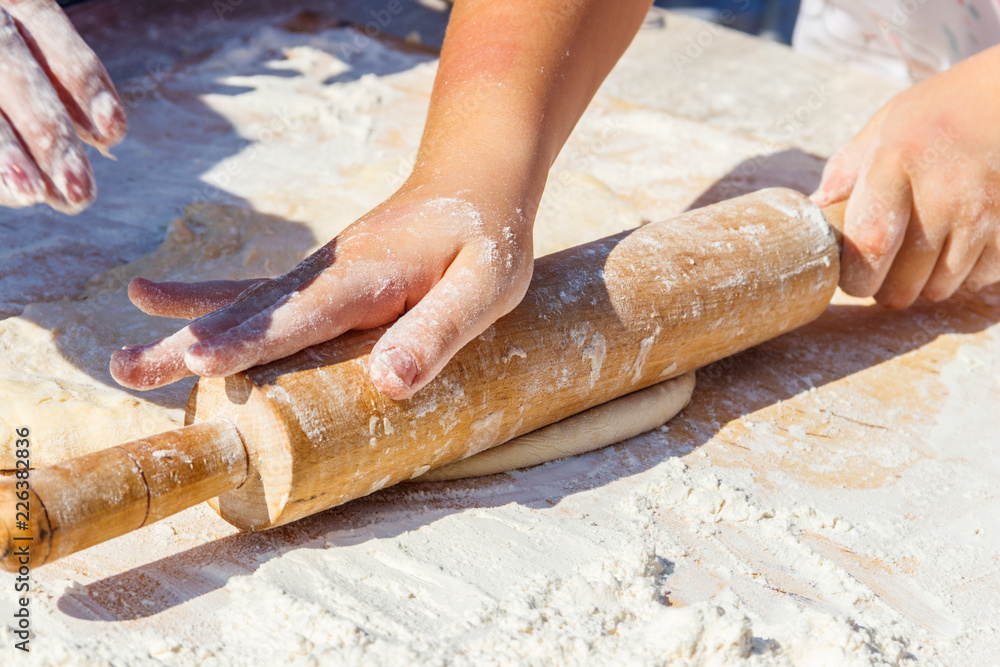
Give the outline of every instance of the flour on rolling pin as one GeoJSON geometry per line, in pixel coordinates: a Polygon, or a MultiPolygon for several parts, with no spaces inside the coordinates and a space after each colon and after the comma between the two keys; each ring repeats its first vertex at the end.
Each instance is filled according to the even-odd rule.
{"type": "Polygon", "coordinates": [[[832,230],[822,230],[813,204],[800,193],[774,189],[725,202],[538,259],[523,303],[458,352],[437,378],[410,400],[392,401],[375,390],[367,376],[367,355],[385,330],[354,331],[281,360],[225,378],[202,378],[192,391],[187,407],[188,427],[114,448],[35,473],[44,483],[31,489],[47,511],[29,531],[51,545],[38,562],[64,555],[138,527],[206,499],[229,523],[251,531],[291,522],[470,456],[753,346],[815,319],[825,308],[837,285],[839,250],[832,230]]]}
{"type": "Polygon", "coordinates": [[[611,400],[684,373],[778,335],[815,318],[825,308],[837,285],[839,253],[832,233],[815,206],[804,195],[788,190],[770,190],[722,203],[537,259],[532,283],[521,305],[460,351],[439,377],[410,400],[394,402],[377,393],[367,380],[367,354],[383,330],[355,332],[285,359],[225,380],[205,379],[192,394],[188,409],[195,422],[222,417],[235,423],[247,442],[253,474],[245,486],[212,502],[224,518],[244,528],[260,528],[294,520],[489,448],[611,400]]]}

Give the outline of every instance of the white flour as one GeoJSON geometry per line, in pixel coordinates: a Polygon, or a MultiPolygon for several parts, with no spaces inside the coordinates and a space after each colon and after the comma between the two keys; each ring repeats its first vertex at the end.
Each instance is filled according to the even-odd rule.
{"type": "MultiPolygon", "coordinates": [[[[997,652],[1000,542],[1000,467],[996,453],[997,417],[982,406],[1000,396],[1000,334],[930,309],[911,318],[930,342],[880,358],[873,351],[901,347],[899,339],[870,332],[863,346],[817,329],[705,369],[690,408],[661,430],[591,455],[480,481],[395,487],[296,524],[257,535],[239,535],[203,506],[34,572],[30,657],[11,648],[12,577],[0,574],[0,663],[49,665],[414,664],[443,665],[897,665],[920,659],[982,665],[997,652]],[[887,385],[913,391],[886,398],[887,385]]],[[[97,164],[99,183],[111,184],[91,212],[79,250],[55,237],[44,265],[30,239],[4,256],[42,273],[3,279],[0,308],[14,316],[33,300],[25,314],[0,322],[0,412],[25,392],[13,384],[30,358],[36,382],[58,383],[68,404],[108,410],[87,431],[51,436],[50,445],[86,436],[97,444],[158,430],[180,419],[187,386],[138,399],[110,385],[104,365],[111,348],[171,330],[127,306],[120,271],[85,278],[138,257],[137,270],[161,278],[242,277],[279,272],[389,194],[408,172],[435,68],[428,56],[399,53],[373,40],[352,60],[338,57],[358,33],[346,28],[291,34],[270,19],[212,52],[180,64],[131,115],[133,136],[117,150],[120,162],[97,164]],[[153,252],[163,223],[193,201],[218,198],[261,213],[232,222],[233,209],[214,209],[202,226],[174,223],[167,244],[153,252]],[[142,414],[143,419],[115,421],[114,414],[142,414]],[[66,284],[49,284],[68,265],[66,284]],[[76,277],[75,260],[91,269],[76,277]]],[[[726,110],[717,97],[697,107],[702,82],[689,88],[676,116],[666,112],[653,83],[633,86],[636,70],[662,66],[664,35],[654,28],[643,35],[578,129],[554,171],[535,235],[539,253],[574,245],[681,210],[735,166],[786,147],[774,144],[773,109],[721,116],[717,126],[701,123],[726,110]]],[[[761,45],[762,59],[793,69],[800,89],[821,68],[761,45]]],[[[588,349],[596,373],[613,341],[591,340],[588,349]]],[[[795,179],[817,165],[812,158],[794,157],[786,168],[795,179]]],[[[829,315],[860,329],[851,299],[829,315]]],[[[719,36],[725,52],[757,53],[751,43],[719,36]]],[[[55,424],[60,412],[41,396],[36,407],[55,424]]],[[[700,24],[670,19],[668,28],[695,34],[700,24]]],[[[836,70],[838,90],[850,92],[850,72],[836,70]]],[[[976,308],[996,313],[995,290],[976,308]]],[[[752,79],[732,95],[761,94],[752,79]]],[[[869,102],[885,93],[866,83],[869,102]]],[[[836,116],[826,107],[814,121],[836,116]]],[[[849,123],[830,130],[849,135],[849,123]]]]}

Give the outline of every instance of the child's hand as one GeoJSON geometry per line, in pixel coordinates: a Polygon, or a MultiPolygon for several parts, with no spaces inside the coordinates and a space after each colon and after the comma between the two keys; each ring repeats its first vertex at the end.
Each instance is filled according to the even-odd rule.
{"type": "Polygon", "coordinates": [[[892,99],[846,147],[827,163],[820,188],[813,198],[823,206],[850,198],[845,217],[845,242],[840,286],[854,296],[873,296],[882,304],[896,308],[908,307],[919,295],[935,301],[947,298],[963,285],[972,290],[1000,281],[1000,48],[991,49],[907,90],[892,99]]]}
{"type": "Polygon", "coordinates": [[[283,357],[351,330],[377,327],[401,318],[381,338],[370,356],[370,373],[376,388],[393,399],[407,398],[432,379],[460,348],[517,305],[527,289],[532,270],[531,226],[516,207],[442,192],[430,194],[430,186],[405,189],[361,219],[286,275],[263,281],[156,284],[136,278],[128,289],[134,303],[149,314],[178,317],[201,317],[167,339],[114,353],[111,373],[122,385],[146,390],[192,375],[224,376],[283,357]]]}
{"type": "Polygon", "coordinates": [[[112,375],[123,385],[147,390],[191,375],[223,376],[291,354],[352,329],[372,328],[399,320],[383,335],[370,356],[370,373],[375,386],[390,398],[404,399],[429,382],[460,348],[517,305],[527,289],[533,265],[531,229],[549,169],[580,115],[643,21],[651,1],[557,0],[458,0],[452,11],[414,172],[400,191],[282,278],[249,283],[154,284],[136,279],[129,290],[134,302],[149,313],[174,316],[203,316],[176,334],[146,346],[121,350],[112,357],[112,375]]]}
{"type": "Polygon", "coordinates": [[[102,64],[77,33],[55,0],[0,0],[0,186],[0,206],[21,207],[46,202],[58,210],[74,214],[87,206],[96,196],[93,174],[79,138],[98,147],[108,147],[119,142],[126,132],[126,120],[123,106],[102,64]]]}

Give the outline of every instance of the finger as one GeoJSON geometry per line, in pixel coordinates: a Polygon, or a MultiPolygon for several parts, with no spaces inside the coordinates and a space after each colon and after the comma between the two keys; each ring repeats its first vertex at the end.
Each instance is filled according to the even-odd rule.
{"type": "Polygon", "coordinates": [[[311,279],[332,262],[325,247],[302,262],[293,270],[277,279],[260,283],[244,291],[231,304],[198,319],[169,337],[144,345],[127,347],[113,353],[110,365],[111,374],[118,383],[129,388],[146,390],[169,384],[192,374],[186,365],[184,358],[188,348],[201,341],[213,338],[266,310],[306,281],[311,279]]]}
{"type": "Polygon", "coordinates": [[[176,282],[154,282],[137,277],[131,281],[128,287],[128,295],[133,304],[147,314],[162,317],[193,319],[206,315],[230,304],[249,288],[262,284],[266,280],[251,280],[233,281],[221,280],[190,283],[176,282]]]}
{"type": "Polygon", "coordinates": [[[396,400],[408,398],[434,378],[458,350],[489,327],[494,321],[514,308],[524,296],[528,280],[516,281],[497,276],[495,268],[484,264],[481,256],[476,249],[467,247],[460,252],[443,277],[421,300],[383,335],[370,354],[369,373],[375,386],[385,395],[396,400]]]}
{"type": "Polygon", "coordinates": [[[4,117],[0,114],[0,205],[13,208],[29,206],[44,201],[46,194],[44,182],[33,161],[24,150],[16,136],[4,117]]]}
{"type": "Polygon", "coordinates": [[[912,304],[924,289],[942,255],[945,244],[950,241],[947,221],[940,220],[941,214],[914,208],[901,245],[875,297],[879,303],[891,308],[902,309],[912,304]]]}
{"type": "Polygon", "coordinates": [[[171,336],[143,345],[125,347],[112,353],[110,364],[110,374],[121,385],[132,389],[147,390],[170,384],[192,375],[183,362],[183,355],[186,349],[197,340],[188,326],[171,336]]]}
{"type": "Polygon", "coordinates": [[[130,388],[146,390],[172,383],[192,374],[185,363],[184,358],[188,348],[202,340],[209,339],[239,324],[271,306],[278,297],[268,291],[268,285],[248,289],[242,296],[228,306],[196,320],[169,337],[140,346],[130,346],[114,352],[111,359],[111,374],[118,383],[130,388]]]}
{"type": "Polygon", "coordinates": [[[0,9],[0,52],[8,66],[0,68],[0,110],[20,138],[21,143],[47,180],[48,202],[56,208],[69,212],[78,212],[94,199],[96,191],[90,166],[67,112],[43,71],[22,39],[11,17],[0,9]]]}
{"type": "Polygon", "coordinates": [[[977,291],[987,286],[1000,282],[1000,240],[994,238],[994,241],[986,246],[963,285],[972,291],[977,291]]]}
{"type": "Polygon", "coordinates": [[[400,289],[383,289],[373,298],[358,298],[366,290],[358,271],[346,278],[338,272],[331,270],[304,284],[268,308],[219,334],[192,345],[185,353],[185,366],[197,375],[208,377],[222,377],[293,354],[308,347],[333,339],[368,319],[372,310],[381,311],[380,323],[391,319],[402,310],[405,299],[400,289]]]}
{"type": "Polygon", "coordinates": [[[77,32],[63,11],[54,0],[16,0],[8,3],[9,11],[16,22],[24,40],[44,70],[75,125],[80,136],[87,142],[97,146],[110,146],[120,142],[128,129],[124,107],[103,65],[77,32]]]}
{"type": "Polygon", "coordinates": [[[824,207],[848,199],[857,182],[865,158],[879,129],[885,113],[884,108],[867,123],[865,127],[840,150],[825,163],[820,185],[812,197],[817,206],[824,207]]]}
{"type": "Polygon", "coordinates": [[[940,254],[920,294],[929,301],[942,301],[952,296],[966,281],[986,248],[986,241],[958,228],[947,237],[940,254]]]}
{"type": "Polygon", "coordinates": [[[912,195],[908,178],[895,155],[873,153],[867,158],[845,212],[844,245],[842,256],[840,285],[849,295],[865,297],[874,295],[880,288],[904,240],[910,221],[912,206],[912,195]]]}

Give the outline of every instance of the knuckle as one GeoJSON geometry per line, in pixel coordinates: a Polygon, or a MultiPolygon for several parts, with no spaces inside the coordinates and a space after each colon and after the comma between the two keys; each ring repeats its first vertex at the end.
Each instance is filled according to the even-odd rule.
{"type": "Polygon", "coordinates": [[[965,286],[974,291],[1000,282],[1000,251],[993,256],[992,261],[981,261],[965,281],[965,286]]]}
{"type": "Polygon", "coordinates": [[[912,139],[899,139],[897,144],[893,147],[894,158],[908,176],[915,178],[921,174],[926,172],[933,163],[930,159],[928,152],[924,149],[919,141],[912,139]]]}
{"type": "Polygon", "coordinates": [[[959,238],[970,245],[976,237],[981,237],[990,226],[995,218],[991,205],[981,197],[946,194],[937,200],[925,203],[921,208],[922,220],[927,227],[939,231],[942,236],[951,233],[952,238],[959,238]]]}
{"type": "Polygon", "coordinates": [[[936,289],[927,289],[922,292],[921,296],[930,302],[937,303],[947,300],[953,293],[953,291],[947,291],[936,289]]]}
{"type": "Polygon", "coordinates": [[[840,286],[843,291],[848,294],[855,297],[869,297],[874,295],[877,290],[877,286],[870,272],[866,270],[850,269],[845,265],[840,281],[840,286]]]}
{"type": "Polygon", "coordinates": [[[915,299],[915,295],[912,295],[907,292],[895,289],[886,289],[878,292],[875,296],[876,301],[881,305],[896,310],[901,310],[906,308],[912,304],[915,299]]]}
{"type": "MultiPolygon", "coordinates": [[[[404,338],[413,342],[407,347],[413,351],[418,367],[434,365],[434,361],[448,350],[461,338],[462,328],[455,320],[452,313],[440,316],[436,314],[424,312],[414,313],[407,324],[404,338]]],[[[427,368],[420,368],[421,373],[427,368]]]]}
{"type": "Polygon", "coordinates": [[[526,270],[521,270],[514,273],[510,278],[508,283],[501,293],[497,301],[508,312],[517,306],[523,299],[529,287],[531,281],[532,273],[530,265],[526,270]]]}
{"type": "Polygon", "coordinates": [[[960,277],[955,270],[941,266],[934,270],[934,272],[932,276],[920,291],[920,295],[929,301],[936,302],[947,299],[954,291],[960,281],[960,277]]]}
{"type": "Polygon", "coordinates": [[[863,221],[862,226],[854,231],[850,240],[857,252],[871,262],[876,261],[888,254],[892,243],[892,237],[886,225],[880,220],[872,218],[868,221],[863,221]]]}
{"type": "Polygon", "coordinates": [[[963,228],[969,238],[969,245],[977,243],[982,245],[984,241],[988,244],[991,238],[1000,235],[1000,212],[994,202],[986,200],[991,198],[979,197],[970,202],[968,211],[963,215],[964,223],[963,228]]]}

